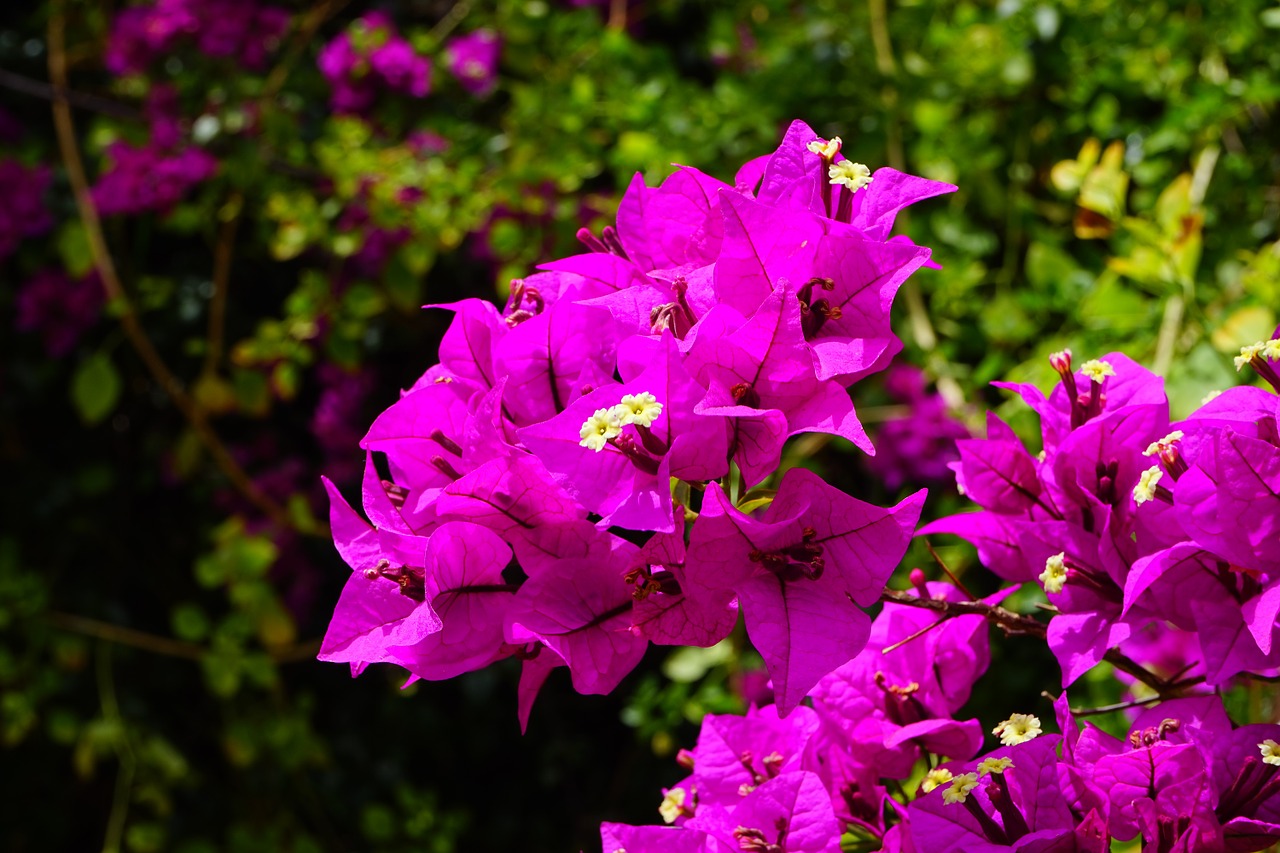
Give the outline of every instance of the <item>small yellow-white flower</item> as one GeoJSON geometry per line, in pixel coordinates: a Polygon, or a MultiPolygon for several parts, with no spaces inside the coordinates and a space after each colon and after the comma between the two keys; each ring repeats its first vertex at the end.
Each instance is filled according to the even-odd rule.
{"type": "Polygon", "coordinates": [[[617,437],[621,432],[621,424],[614,409],[598,409],[583,425],[580,430],[580,445],[597,452],[602,451],[609,439],[617,437]]]}
{"type": "Polygon", "coordinates": [[[991,774],[1003,774],[1006,769],[1013,766],[1013,760],[1007,757],[1001,758],[990,757],[983,760],[978,766],[978,772],[980,776],[991,774]]]}
{"type": "Polygon", "coordinates": [[[1235,357],[1234,362],[1237,372],[1241,370],[1256,357],[1262,355],[1267,346],[1267,342],[1258,342],[1253,344],[1242,347],[1239,356],[1235,357]]]}
{"type": "Polygon", "coordinates": [[[1060,553],[1049,557],[1046,561],[1044,571],[1039,575],[1039,579],[1047,593],[1061,593],[1067,579],[1067,572],[1065,564],[1065,551],[1060,553]]]}
{"type": "Polygon", "coordinates": [[[954,777],[947,789],[943,791],[943,799],[946,804],[964,803],[969,794],[978,784],[978,775],[971,772],[954,777]]]}
{"type": "Polygon", "coordinates": [[[1116,375],[1114,369],[1110,363],[1097,359],[1093,359],[1085,362],[1080,369],[1092,382],[1099,384],[1107,377],[1116,375]]]}
{"type": "Polygon", "coordinates": [[[936,788],[952,781],[953,775],[950,770],[943,768],[935,768],[928,771],[924,779],[921,784],[921,790],[926,793],[930,792],[936,788]]]}
{"type": "Polygon", "coordinates": [[[1170,446],[1184,437],[1184,433],[1180,430],[1174,430],[1163,438],[1150,444],[1142,455],[1150,457],[1157,454],[1164,448],[1170,446]]]}
{"type": "Polygon", "coordinates": [[[1139,483],[1134,487],[1133,494],[1135,505],[1140,505],[1155,498],[1158,483],[1163,476],[1161,469],[1157,466],[1152,466],[1141,474],[1139,483]]]}
{"type": "Polygon", "coordinates": [[[1280,339],[1272,339],[1265,343],[1263,349],[1263,356],[1269,361],[1276,360],[1280,360],[1280,339]]]}
{"type": "Polygon", "coordinates": [[[842,141],[840,137],[833,137],[828,141],[824,142],[820,139],[816,139],[810,142],[807,147],[810,152],[817,154],[827,160],[832,160],[841,149],[842,145],[842,141]]]}
{"type": "Polygon", "coordinates": [[[1033,739],[1042,733],[1040,720],[1035,715],[1021,714],[1013,714],[1010,718],[1002,722],[993,729],[992,733],[999,736],[1003,745],[1009,746],[1025,742],[1033,739]]]}
{"type": "Polygon", "coordinates": [[[847,160],[837,163],[833,163],[828,170],[829,183],[833,185],[844,185],[851,191],[855,191],[869,185],[873,180],[870,170],[866,165],[847,160]]]}
{"type": "Polygon", "coordinates": [[[1216,389],[1209,392],[1201,399],[1200,403],[1201,407],[1207,404],[1222,394],[1224,391],[1216,389]]]}
{"type": "Polygon", "coordinates": [[[1280,766],[1280,743],[1273,739],[1267,739],[1258,744],[1263,762],[1267,764],[1280,766]]]}
{"type": "Polygon", "coordinates": [[[687,796],[685,790],[677,787],[667,791],[658,810],[664,821],[668,824],[673,824],[684,811],[684,806],[687,796]]]}
{"type": "Polygon", "coordinates": [[[621,402],[612,410],[617,414],[620,424],[625,425],[650,426],[663,410],[663,404],[657,401],[653,394],[645,392],[634,395],[629,394],[623,396],[621,402]]]}

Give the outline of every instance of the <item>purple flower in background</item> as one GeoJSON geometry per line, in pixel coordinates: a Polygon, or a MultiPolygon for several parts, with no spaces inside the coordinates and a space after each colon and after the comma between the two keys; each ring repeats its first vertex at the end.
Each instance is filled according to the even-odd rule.
{"type": "Polygon", "coordinates": [[[381,12],[371,12],[358,19],[323,48],[318,58],[320,70],[333,88],[331,103],[334,110],[341,113],[362,113],[371,108],[379,92],[383,89],[423,98],[430,90],[431,63],[429,59],[418,55],[410,43],[398,34],[389,16],[381,12]]]}
{"type": "Polygon", "coordinates": [[[20,331],[37,332],[41,335],[46,352],[51,358],[60,358],[71,352],[82,334],[95,324],[101,311],[103,295],[97,274],[93,272],[82,278],[72,278],[62,269],[49,269],[38,273],[22,286],[15,300],[16,314],[15,327],[20,331]]]}
{"type": "Polygon", "coordinates": [[[703,507],[693,530],[689,559],[703,585],[735,591],[745,612],[747,632],[764,659],[775,686],[781,713],[790,713],[820,679],[860,653],[868,640],[872,621],[861,608],[875,604],[886,581],[903,555],[923,505],[923,490],[888,509],[866,504],[824,483],[817,475],[804,469],[791,469],[781,481],[775,501],[756,519],[733,508],[724,492],[714,483],[707,487],[703,507]]]}
{"type": "Polygon", "coordinates": [[[105,151],[111,164],[90,192],[102,215],[133,214],[151,211],[167,212],[174,207],[191,188],[213,176],[218,168],[217,160],[199,148],[189,147],[173,153],[153,144],[140,147],[118,141],[110,144],[105,151]]]}
{"type": "Polygon", "coordinates": [[[254,0],[158,0],[154,4],[122,10],[115,18],[106,48],[105,62],[108,69],[117,74],[142,73],[154,59],[173,51],[186,36],[194,39],[197,49],[209,57],[232,58],[254,70],[261,69],[289,26],[290,16],[285,8],[261,5],[254,0]]]}
{"type": "Polygon", "coordinates": [[[36,236],[48,230],[53,224],[53,219],[45,207],[43,197],[51,178],[50,170],[44,166],[29,168],[14,160],[0,159],[0,197],[5,201],[0,207],[0,260],[14,253],[24,238],[36,236]]]}
{"type": "Polygon", "coordinates": [[[481,98],[491,92],[496,84],[496,73],[501,44],[501,38],[491,30],[483,29],[452,39],[445,48],[446,61],[449,69],[467,91],[481,98]]]}
{"type": "Polygon", "coordinates": [[[884,421],[874,439],[877,454],[864,460],[869,469],[884,480],[889,490],[896,490],[906,483],[938,483],[948,479],[950,472],[949,465],[959,459],[955,441],[971,438],[969,431],[961,422],[949,416],[945,400],[939,394],[927,392],[924,373],[914,366],[899,364],[890,367],[885,380],[885,389],[895,401],[909,408],[909,414],[884,421]]]}

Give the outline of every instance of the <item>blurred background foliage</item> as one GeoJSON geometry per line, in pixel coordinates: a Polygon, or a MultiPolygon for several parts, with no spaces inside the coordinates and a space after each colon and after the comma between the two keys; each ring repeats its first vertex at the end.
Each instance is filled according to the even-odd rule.
{"type": "MultiPolygon", "coordinates": [[[[724,649],[653,654],[613,697],[579,697],[553,677],[522,740],[515,721],[514,667],[399,690],[400,675],[377,668],[357,680],[313,657],[347,570],[326,540],[321,472],[354,492],[364,427],[430,364],[449,315],[418,306],[477,295],[497,299],[537,262],[576,251],[575,230],[608,222],[633,171],[655,183],[681,162],[728,181],[741,161],[771,150],[792,117],[844,139],[849,157],[959,184],[958,194],[920,205],[902,225],[945,269],[916,274],[895,310],[907,362],[922,366],[952,415],[981,430],[980,411],[992,405],[1034,442],[1035,420],[986,383],[1003,378],[1051,384],[1046,354],[1070,346],[1081,360],[1118,349],[1167,375],[1176,415],[1237,380],[1228,356],[1274,329],[1280,288],[1279,9],[1272,0],[1157,2],[1126,0],[605,2],[278,1],[287,23],[253,63],[178,38],[134,69],[107,71],[113,27],[135,3],[72,1],[6,5],[0,16],[0,154],[12,247],[0,241],[0,697],[4,849],[19,851],[591,850],[600,819],[649,823],[662,786],[681,775],[671,759],[704,713],[736,710],[760,687],[750,662],[724,649]],[[362,16],[377,8],[433,68],[429,95],[384,91],[360,113],[337,113],[316,59],[334,37],[368,38],[362,16]],[[475,95],[447,70],[450,39],[484,29],[502,41],[492,91],[475,95]],[[160,184],[167,157],[185,157],[161,200],[140,201],[106,179],[124,173],[122,146],[150,147],[149,179],[160,184]],[[75,191],[94,186],[102,223],[76,207],[75,191]],[[69,122],[54,123],[54,104],[70,103],[69,122]]],[[[972,710],[995,719],[1035,707],[1054,667],[1044,651],[1017,641],[1001,644],[972,710]]],[[[881,503],[921,484],[918,469],[887,478],[841,447],[803,440],[789,454],[855,495],[881,503]]],[[[872,380],[854,389],[860,410],[873,428],[901,416],[914,400],[872,380]]],[[[952,545],[942,556],[980,587],[971,552],[952,545]]],[[[931,514],[963,505],[943,480],[932,484],[931,514]]],[[[228,14],[249,15],[258,4],[227,0],[228,14]]],[[[907,561],[937,571],[921,546],[907,561]]]]}

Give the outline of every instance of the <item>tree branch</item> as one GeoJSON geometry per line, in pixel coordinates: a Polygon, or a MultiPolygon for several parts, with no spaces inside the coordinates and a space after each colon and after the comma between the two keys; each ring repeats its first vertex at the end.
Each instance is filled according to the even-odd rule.
{"type": "Polygon", "coordinates": [[[68,100],[63,95],[67,90],[68,76],[65,43],[65,18],[62,3],[55,3],[48,25],[48,64],[53,87],[52,112],[61,155],[88,240],[95,267],[107,296],[131,345],[153,377],[187,421],[215,463],[237,491],[275,523],[285,527],[297,527],[283,507],[268,496],[252,481],[227,449],[209,423],[205,414],[183,388],[177,377],[169,369],[140,323],[137,311],[124,289],[107,246],[100,219],[89,190],[87,177],[77,144],[74,123],[68,100]]]}
{"type": "MultiPolygon", "coordinates": [[[[959,602],[920,597],[913,591],[886,589],[881,592],[881,601],[926,609],[939,613],[944,617],[966,615],[980,615],[999,627],[1008,635],[1020,634],[1043,638],[1047,636],[1047,624],[1029,616],[1018,614],[996,605],[992,605],[979,601],[963,601],[959,602]]],[[[1161,678],[1115,649],[1109,649],[1103,659],[1114,667],[1150,687],[1162,698],[1195,682],[1161,678]]]]}

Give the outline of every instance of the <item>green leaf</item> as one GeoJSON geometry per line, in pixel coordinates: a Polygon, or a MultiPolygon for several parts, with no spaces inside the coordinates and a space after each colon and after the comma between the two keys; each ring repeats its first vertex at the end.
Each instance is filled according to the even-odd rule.
{"type": "Polygon", "coordinates": [[[106,355],[99,353],[91,356],[79,365],[72,380],[71,399],[82,420],[87,424],[97,424],[107,417],[116,407],[121,391],[122,384],[119,374],[111,361],[106,355]]]}

